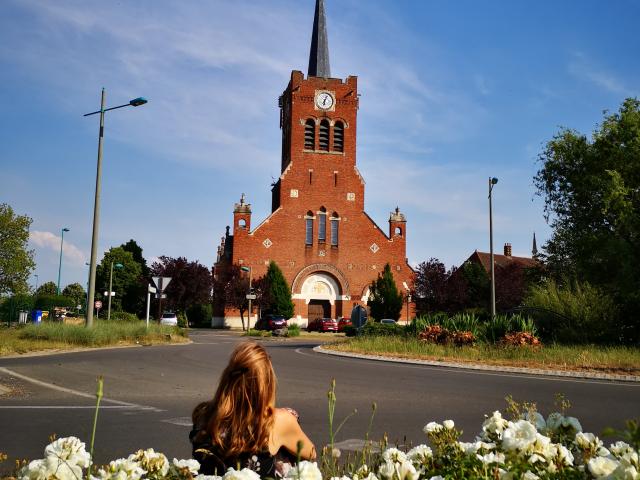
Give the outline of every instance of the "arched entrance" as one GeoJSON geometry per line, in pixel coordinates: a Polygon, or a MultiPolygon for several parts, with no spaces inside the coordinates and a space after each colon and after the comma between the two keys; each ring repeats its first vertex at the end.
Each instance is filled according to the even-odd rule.
{"type": "Polygon", "coordinates": [[[337,318],[343,315],[343,303],[351,298],[344,292],[348,292],[348,281],[341,271],[331,264],[313,264],[305,267],[297,274],[292,283],[292,297],[295,302],[298,319],[304,321],[305,316],[308,321],[318,318],[337,318]]]}

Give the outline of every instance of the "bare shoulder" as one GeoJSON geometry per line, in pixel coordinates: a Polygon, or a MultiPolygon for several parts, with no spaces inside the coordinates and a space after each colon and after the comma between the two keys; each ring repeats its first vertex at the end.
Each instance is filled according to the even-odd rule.
{"type": "Polygon", "coordinates": [[[291,428],[291,426],[298,424],[298,419],[299,415],[295,410],[288,408],[276,408],[274,417],[276,428],[280,427],[287,428],[291,428]]]}

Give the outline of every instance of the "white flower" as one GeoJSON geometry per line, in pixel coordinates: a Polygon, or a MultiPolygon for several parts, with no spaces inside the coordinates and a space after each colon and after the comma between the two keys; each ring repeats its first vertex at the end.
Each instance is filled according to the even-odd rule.
{"type": "Polygon", "coordinates": [[[20,469],[18,473],[18,480],[46,480],[50,476],[50,472],[48,472],[47,464],[44,459],[32,460],[28,465],[27,465],[20,469]]]}
{"type": "Polygon", "coordinates": [[[411,449],[407,454],[408,459],[414,462],[423,463],[429,459],[433,457],[432,449],[424,444],[421,444],[411,449]]]}
{"type": "Polygon", "coordinates": [[[331,479],[329,480],[351,480],[351,478],[343,475],[344,476],[338,477],[331,477],[331,479]]]}
{"type": "Polygon", "coordinates": [[[570,466],[573,465],[574,458],[570,450],[563,445],[559,444],[557,446],[557,460],[564,465],[570,466]]]}
{"type": "Polygon", "coordinates": [[[76,465],[82,468],[85,468],[89,466],[90,456],[88,452],[86,452],[85,443],[81,441],[76,437],[71,436],[58,439],[51,443],[45,447],[45,457],[56,457],[61,461],[69,465],[76,465]]]}
{"type": "Polygon", "coordinates": [[[188,469],[192,475],[196,475],[200,468],[200,464],[197,460],[191,459],[179,460],[174,458],[172,464],[178,469],[188,469]]]}
{"type": "Polygon", "coordinates": [[[195,477],[194,476],[194,480],[221,480],[222,478],[221,476],[200,474],[195,477]]]}
{"type": "Polygon", "coordinates": [[[546,427],[546,423],[544,417],[539,413],[534,411],[531,415],[528,411],[525,415],[525,419],[532,423],[536,428],[539,431],[543,431],[546,427]]]}
{"type": "Polygon", "coordinates": [[[523,452],[529,449],[537,439],[537,432],[534,426],[529,422],[525,420],[520,420],[514,423],[510,422],[508,428],[504,430],[502,440],[502,445],[505,450],[512,451],[518,451],[523,452]]]}
{"type": "Polygon", "coordinates": [[[503,464],[506,456],[502,453],[494,453],[492,452],[484,455],[477,454],[476,457],[485,465],[487,465],[495,463],[499,464],[503,464]]]}
{"type": "Polygon", "coordinates": [[[438,475],[436,476],[434,476],[429,479],[430,480],[444,480],[444,478],[442,476],[438,475]]]}
{"type": "Polygon", "coordinates": [[[396,448],[387,448],[382,454],[383,461],[387,461],[396,463],[400,463],[406,461],[407,455],[403,452],[396,448]]]}
{"type": "Polygon", "coordinates": [[[455,425],[453,420],[445,420],[443,423],[444,428],[448,429],[449,430],[453,429],[455,425]]]}
{"type": "Polygon", "coordinates": [[[419,473],[411,463],[407,461],[396,463],[389,461],[385,461],[379,468],[379,473],[382,478],[388,480],[417,480],[419,477],[419,473]]]}
{"type": "Polygon", "coordinates": [[[528,462],[529,463],[533,465],[537,463],[546,463],[547,461],[545,457],[535,453],[529,457],[528,462]]]}
{"type": "Polygon", "coordinates": [[[302,461],[299,463],[289,471],[286,478],[293,480],[322,480],[322,473],[318,467],[316,462],[302,461]]]}
{"type": "Polygon", "coordinates": [[[605,457],[595,457],[590,459],[587,465],[590,472],[597,478],[608,476],[614,472],[620,463],[612,459],[605,457]]]}
{"type": "Polygon", "coordinates": [[[430,434],[438,432],[442,430],[443,426],[436,422],[432,421],[423,427],[423,432],[426,434],[430,434]]]}
{"type": "Polygon", "coordinates": [[[129,458],[125,459],[121,458],[110,462],[105,469],[100,469],[98,473],[98,478],[101,480],[138,480],[147,473],[140,465],[137,461],[132,460],[129,458]]]}
{"type": "Polygon", "coordinates": [[[497,436],[498,440],[502,438],[502,433],[508,425],[508,421],[504,419],[499,411],[494,411],[493,414],[484,421],[482,426],[482,430],[484,434],[492,435],[497,436]]]}
{"type": "Polygon", "coordinates": [[[522,479],[523,480],[538,480],[540,477],[532,472],[528,470],[523,474],[522,479]]]}
{"type": "Polygon", "coordinates": [[[337,448],[334,447],[331,452],[331,456],[334,458],[340,458],[341,454],[341,451],[337,448]]]}
{"type": "Polygon", "coordinates": [[[139,462],[140,466],[151,476],[156,476],[163,477],[167,475],[170,466],[167,457],[163,454],[159,452],[155,452],[153,448],[150,448],[146,450],[139,450],[135,453],[130,455],[127,460],[139,462]]]}
{"type": "Polygon", "coordinates": [[[229,468],[225,474],[223,475],[222,480],[260,480],[260,475],[248,468],[244,468],[240,470],[236,470],[233,468],[229,468]]]}
{"type": "Polygon", "coordinates": [[[619,441],[610,445],[609,449],[613,455],[619,458],[627,453],[633,453],[633,449],[630,445],[623,441],[619,441]]]}

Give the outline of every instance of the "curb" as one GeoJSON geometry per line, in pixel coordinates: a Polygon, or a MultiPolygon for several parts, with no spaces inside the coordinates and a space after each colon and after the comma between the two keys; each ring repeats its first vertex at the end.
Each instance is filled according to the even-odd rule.
{"type": "Polygon", "coordinates": [[[640,383],[640,376],[632,375],[620,375],[600,373],[558,370],[550,370],[522,367],[515,367],[448,362],[431,360],[409,359],[378,355],[363,354],[337,351],[326,348],[322,346],[318,346],[313,348],[315,352],[329,355],[395,363],[400,363],[471,370],[507,373],[515,373],[548,377],[557,377],[625,382],[630,383],[640,383]]]}

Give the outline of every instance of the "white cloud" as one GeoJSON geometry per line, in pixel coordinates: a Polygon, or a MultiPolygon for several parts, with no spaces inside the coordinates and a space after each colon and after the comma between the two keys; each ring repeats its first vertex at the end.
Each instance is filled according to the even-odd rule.
{"type": "Polygon", "coordinates": [[[630,91],[623,83],[610,72],[598,65],[585,54],[581,52],[577,52],[573,54],[573,60],[569,63],[568,68],[569,73],[583,80],[587,80],[599,87],[604,89],[611,93],[623,95],[629,95],[630,91]]]}
{"type": "MultiPolygon", "coordinates": [[[[49,251],[59,252],[60,250],[61,237],[51,232],[34,230],[30,232],[29,240],[35,246],[49,251]]],[[[87,256],[77,247],[68,241],[63,242],[63,254],[64,260],[69,262],[75,266],[83,266],[87,260],[87,256]]]]}

